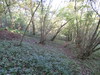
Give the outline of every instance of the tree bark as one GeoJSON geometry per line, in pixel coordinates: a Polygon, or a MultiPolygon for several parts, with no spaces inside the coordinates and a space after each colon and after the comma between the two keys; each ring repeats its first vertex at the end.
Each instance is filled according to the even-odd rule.
{"type": "MultiPolygon", "coordinates": [[[[35,24],[34,24],[34,16],[32,17],[32,29],[33,31],[32,32],[33,35],[35,35],[35,24]]],[[[35,2],[34,5],[32,4],[32,0],[30,1],[30,4],[31,4],[30,10],[31,9],[31,17],[33,12],[33,7],[35,7],[35,2]],[[32,5],[33,5],[33,6],[32,5]]]]}
{"type": "MultiPolygon", "coordinates": [[[[100,19],[99,18],[98,24],[90,40],[89,41],[88,39],[89,43],[86,47],[87,48],[82,47],[80,48],[81,52],[80,51],[77,57],[80,59],[84,60],[88,58],[91,54],[99,50],[100,50],[100,47],[96,49],[95,49],[100,43],[100,37],[98,36],[97,38],[97,32],[99,28],[100,23],[100,19]],[[95,39],[95,37],[96,37],[96,38],[95,39]]],[[[99,34],[99,33],[98,32],[98,34],[99,34]]]]}
{"type": "Polygon", "coordinates": [[[5,1],[6,5],[8,10],[11,21],[11,26],[9,27],[14,28],[15,24],[12,16],[11,9],[10,8],[11,4],[10,0],[9,1],[9,2],[8,4],[6,0],[5,1]]]}
{"type": "Polygon", "coordinates": [[[33,33],[31,34],[35,35],[35,29],[34,18],[32,20],[32,28],[33,26],[32,30],[33,28],[33,33]]]}
{"type": "Polygon", "coordinates": [[[61,30],[71,19],[67,21],[67,22],[60,26],[60,27],[57,31],[55,35],[51,38],[51,42],[52,40],[53,42],[61,30]]]}
{"type": "Polygon", "coordinates": [[[52,40],[53,42],[61,30],[62,27],[60,27],[57,31],[55,35],[51,38],[51,42],[52,40]]]}
{"type": "Polygon", "coordinates": [[[40,4],[40,2],[32,14],[31,18],[25,30],[23,35],[19,44],[19,46],[21,46],[25,35],[28,28],[32,21],[32,19],[39,6],[40,4]]]}

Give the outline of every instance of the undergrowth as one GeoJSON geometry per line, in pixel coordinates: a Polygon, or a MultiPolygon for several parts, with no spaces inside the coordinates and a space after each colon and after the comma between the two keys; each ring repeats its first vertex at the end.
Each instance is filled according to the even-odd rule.
{"type": "Polygon", "coordinates": [[[32,45],[29,44],[24,42],[22,46],[16,46],[14,45],[18,42],[14,41],[9,41],[5,40],[7,41],[0,41],[0,75],[8,75],[6,74],[13,75],[81,75],[79,74],[80,68],[73,60],[69,59],[64,55],[60,52],[51,48],[50,50],[50,48],[46,48],[41,45],[34,44],[32,45]]]}
{"type": "MultiPolygon", "coordinates": [[[[25,43],[24,41],[22,46],[17,46],[15,45],[19,42],[17,41],[10,41],[4,40],[2,41],[1,39],[0,44],[0,75],[8,75],[6,74],[13,75],[81,75],[83,69],[83,72],[87,72],[88,73],[88,70],[90,70],[90,75],[100,75],[100,51],[96,52],[93,54],[87,59],[83,61],[79,61],[77,60],[79,63],[76,62],[76,60],[70,59],[59,50],[57,49],[59,48],[53,47],[46,46],[48,47],[46,47],[39,44],[34,44],[36,43],[30,44],[26,42],[25,43]],[[82,69],[82,67],[83,66],[86,68],[82,69]]],[[[85,74],[87,75],[89,74],[87,74],[85,74]]]]}

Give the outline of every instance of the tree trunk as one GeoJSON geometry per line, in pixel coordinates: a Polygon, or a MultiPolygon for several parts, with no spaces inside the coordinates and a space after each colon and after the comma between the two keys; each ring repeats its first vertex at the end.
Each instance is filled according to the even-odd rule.
{"type": "Polygon", "coordinates": [[[35,28],[34,19],[32,19],[32,23],[33,31],[33,35],[35,35],[35,28]]]}
{"type": "Polygon", "coordinates": [[[69,20],[65,23],[61,25],[59,29],[58,29],[56,33],[51,39],[51,41],[54,41],[57,36],[63,27],[71,20],[73,19],[71,19],[69,20]]]}
{"type": "Polygon", "coordinates": [[[2,20],[0,16],[0,28],[2,28],[2,20]]]}
{"type": "Polygon", "coordinates": [[[83,52],[78,54],[77,58],[82,59],[80,60],[84,60],[88,58],[88,57],[94,52],[90,50],[88,51],[87,49],[85,53],[84,51],[86,50],[83,50],[83,52]]]}
{"type": "Polygon", "coordinates": [[[25,35],[28,28],[32,21],[32,19],[39,6],[40,4],[40,2],[32,14],[31,18],[25,30],[23,35],[22,36],[21,40],[19,44],[19,46],[21,46],[25,35]]]}
{"type": "Polygon", "coordinates": [[[39,43],[40,44],[45,45],[45,40],[46,39],[42,38],[39,43]]]}
{"type": "Polygon", "coordinates": [[[83,60],[87,59],[91,54],[97,51],[100,50],[100,47],[99,48],[95,49],[100,44],[100,37],[99,36],[97,38],[95,38],[97,34],[99,28],[99,25],[100,25],[100,18],[98,22],[98,24],[90,40],[88,40],[89,41],[89,44],[86,46],[86,48],[84,48],[83,46],[79,48],[81,50],[81,52],[79,52],[79,55],[77,57],[83,60]],[[95,39],[94,39],[95,38],[95,39]]]}
{"type": "MultiPolygon", "coordinates": [[[[35,28],[34,19],[34,15],[32,18],[32,23],[31,21],[32,25],[32,31],[33,29],[32,34],[35,35],[35,28]]],[[[33,12],[34,12],[33,9],[35,6],[35,2],[33,6],[32,5],[32,0],[30,1],[31,7],[30,6],[31,12],[31,17],[33,12]]],[[[35,10],[35,12],[36,12],[36,11],[35,10]]]]}
{"type": "Polygon", "coordinates": [[[54,41],[61,29],[61,26],[56,33],[51,39],[51,41],[54,41]]]}
{"type": "Polygon", "coordinates": [[[8,4],[6,0],[5,1],[6,5],[8,10],[11,21],[11,26],[9,27],[14,28],[15,25],[14,20],[12,16],[11,10],[10,7],[11,3],[10,0],[9,1],[9,2],[8,4]]]}

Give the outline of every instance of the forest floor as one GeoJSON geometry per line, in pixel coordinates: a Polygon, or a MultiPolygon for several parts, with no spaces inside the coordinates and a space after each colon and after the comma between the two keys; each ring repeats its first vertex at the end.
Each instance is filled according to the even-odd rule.
{"type": "MultiPolygon", "coordinates": [[[[66,54],[68,57],[73,58],[74,56],[74,52],[73,54],[72,50],[69,50],[71,49],[67,47],[67,44],[65,49],[64,44],[66,43],[60,44],[56,43],[58,42],[52,41],[54,42],[47,41],[45,45],[42,46],[49,48],[53,48],[56,47],[57,49],[63,51],[65,55],[66,54]]],[[[20,34],[16,34],[8,31],[7,30],[4,30],[0,31],[0,39],[2,40],[6,40],[4,39],[9,40],[20,40],[21,39],[21,35],[20,34]]],[[[24,42],[28,42],[28,43],[33,44],[36,43],[34,44],[38,44],[39,41],[40,40],[34,37],[30,37],[26,36],[25,35],[24,42]]]]}
{"type": "MultiPolygon", "coordinates": [[[[61,44],[63,43],[59,44],[56,42],[55,41],[53,42],[48,41],[45,45],[42,45],[43,47],[51,49],[49,48],[58,48],[56,49],[64,53],[68,58],[73,60],[78,64],[80,65],[81,69],[81,71],[82,75],[91,75],[91,70],[85,65],[84,65],[82,61],[76,58],[76,54],[74,50],[73,52],[71,45],[70,47],[69,42],[67,44],[65,43],[61,44]],[[66,47],[63,46],[65,46],[66,44],[66,47]]],[[[25,41],[31,44],[35,44],[33,43],[38,44],[39,40],[36,39],[38,38],[28,37],[26,36],[24,40],[25,41]]]]}
{"type": "MultiPolygon", "coordinates": [[[[91,56],[91,58],[89,60],[83,61],[82,60],[76,58],[76,54],[77,54],[75,51],[72,51],[76,49],[73,49],[73,46],[70,45],[70,42],[57,43],[59,42],[53,41],[52,43],[51,41],[47,41],[45,45],[41,45],[47,48],[57,48],[59,51],[63,52],[67,57],[75,61],[76,63],[79,64],[81,68],[81,73],[82,75],[91,75],[92,70],[89,68],[89,66],[85,66],[89,64],[91,64],[91,61],[93,61],[94,62],[95,61],[95,59],[97,60],[100,60],[100,58],[98,57],[95,58],[95,57],[91,56]],[[93,58],[93,59],[92,58],[93,58]],[[92,60],[91,60],[92,59],[92,60]]],[[[33,38],[33,37],[27,37],[27,36],[25,38],[24,41],[26,41],[29,42],[31,45],[32,43],[38,44],[39,41],[39,39],[37,40],[37,38],[33,38]]],[[[92,63],[92,66],[97,66],[97,65],[95,65],[96,63],[92,63]]],[[[99,61],[100,62],[100,61],[99,61]]],[[[100,65],[99,65],[100,66],[100,65]]],[[[98,75],[98,74],[97,75],[98,75]]]]}
{"type": "MultiPolygon", "coordinates": [[[[86,66],[87,64],[87,59],[86,61],[81,61],[75,58],[76,57],[75,53],[76,55],[75,51],[73,51],[71,46],[70,45],[65,43],[64,41],[64,43],[60,43],[53,41],[54,42],[48,41],[47,41],[45,45],[38,44],[39,40],[39,38],[34,37],[30,37],[26,36],[25,35],[24,42],[28,43],[27,42],[31,45],[32,45],[36,44],[40,46],[41,45],[42,46],[46,49],[55,49],[59,51],[63,52],[63,54],[67,56],[69,58],[73,60],[78,64],[80,65],[81,69],[82,75],[91,75],[89,73],[90,71],[88,67],[86,66]],[[85,66],[83,63],[83,62],[85,62],[85,66]],[[66,47],[63,46],[66,44],[66,47]]],[[[7,39],[8,40],[20,40],[21,39],[21,35],[10,32],[6,30],[2,30],[4,31],[0,31],[0,39],[3,40],[7,39]]],[[[94,60],[89,60],[88,62],[90,62],[94,60]]],[[[92,64],[93,66],[96,64],[92,64]]]]}
{"type": "MultiPolygon", "coordinates": [[[[63,51],[64,54],[70,58],[74,58],[75,56],[75,55],[71,49],[70,51],[70,48],[66,46],[65,48],[64,45],[66,43],[60,44],[56,43],[58,42],[52,41],[54,42],[48,41],[47,41],[45,45],[41,45],[47,48],[54,48],[54,47],[61,51],[63,51]]],[[[38,44],[39,40],[36,39],[38,38],[31,37],[27,37],[27,35],[24,39],[24,41],[28,42],[28,43],[33,44],[36,43],[34,44],[38,44]]]]}

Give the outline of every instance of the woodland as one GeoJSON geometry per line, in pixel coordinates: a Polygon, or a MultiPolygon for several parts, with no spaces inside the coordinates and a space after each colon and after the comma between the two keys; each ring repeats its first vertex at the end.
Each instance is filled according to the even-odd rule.
{"type": "Polygon", "coordinates": [[[100,0],[0,0],[0,75],[100,75],[100,0]]]}

